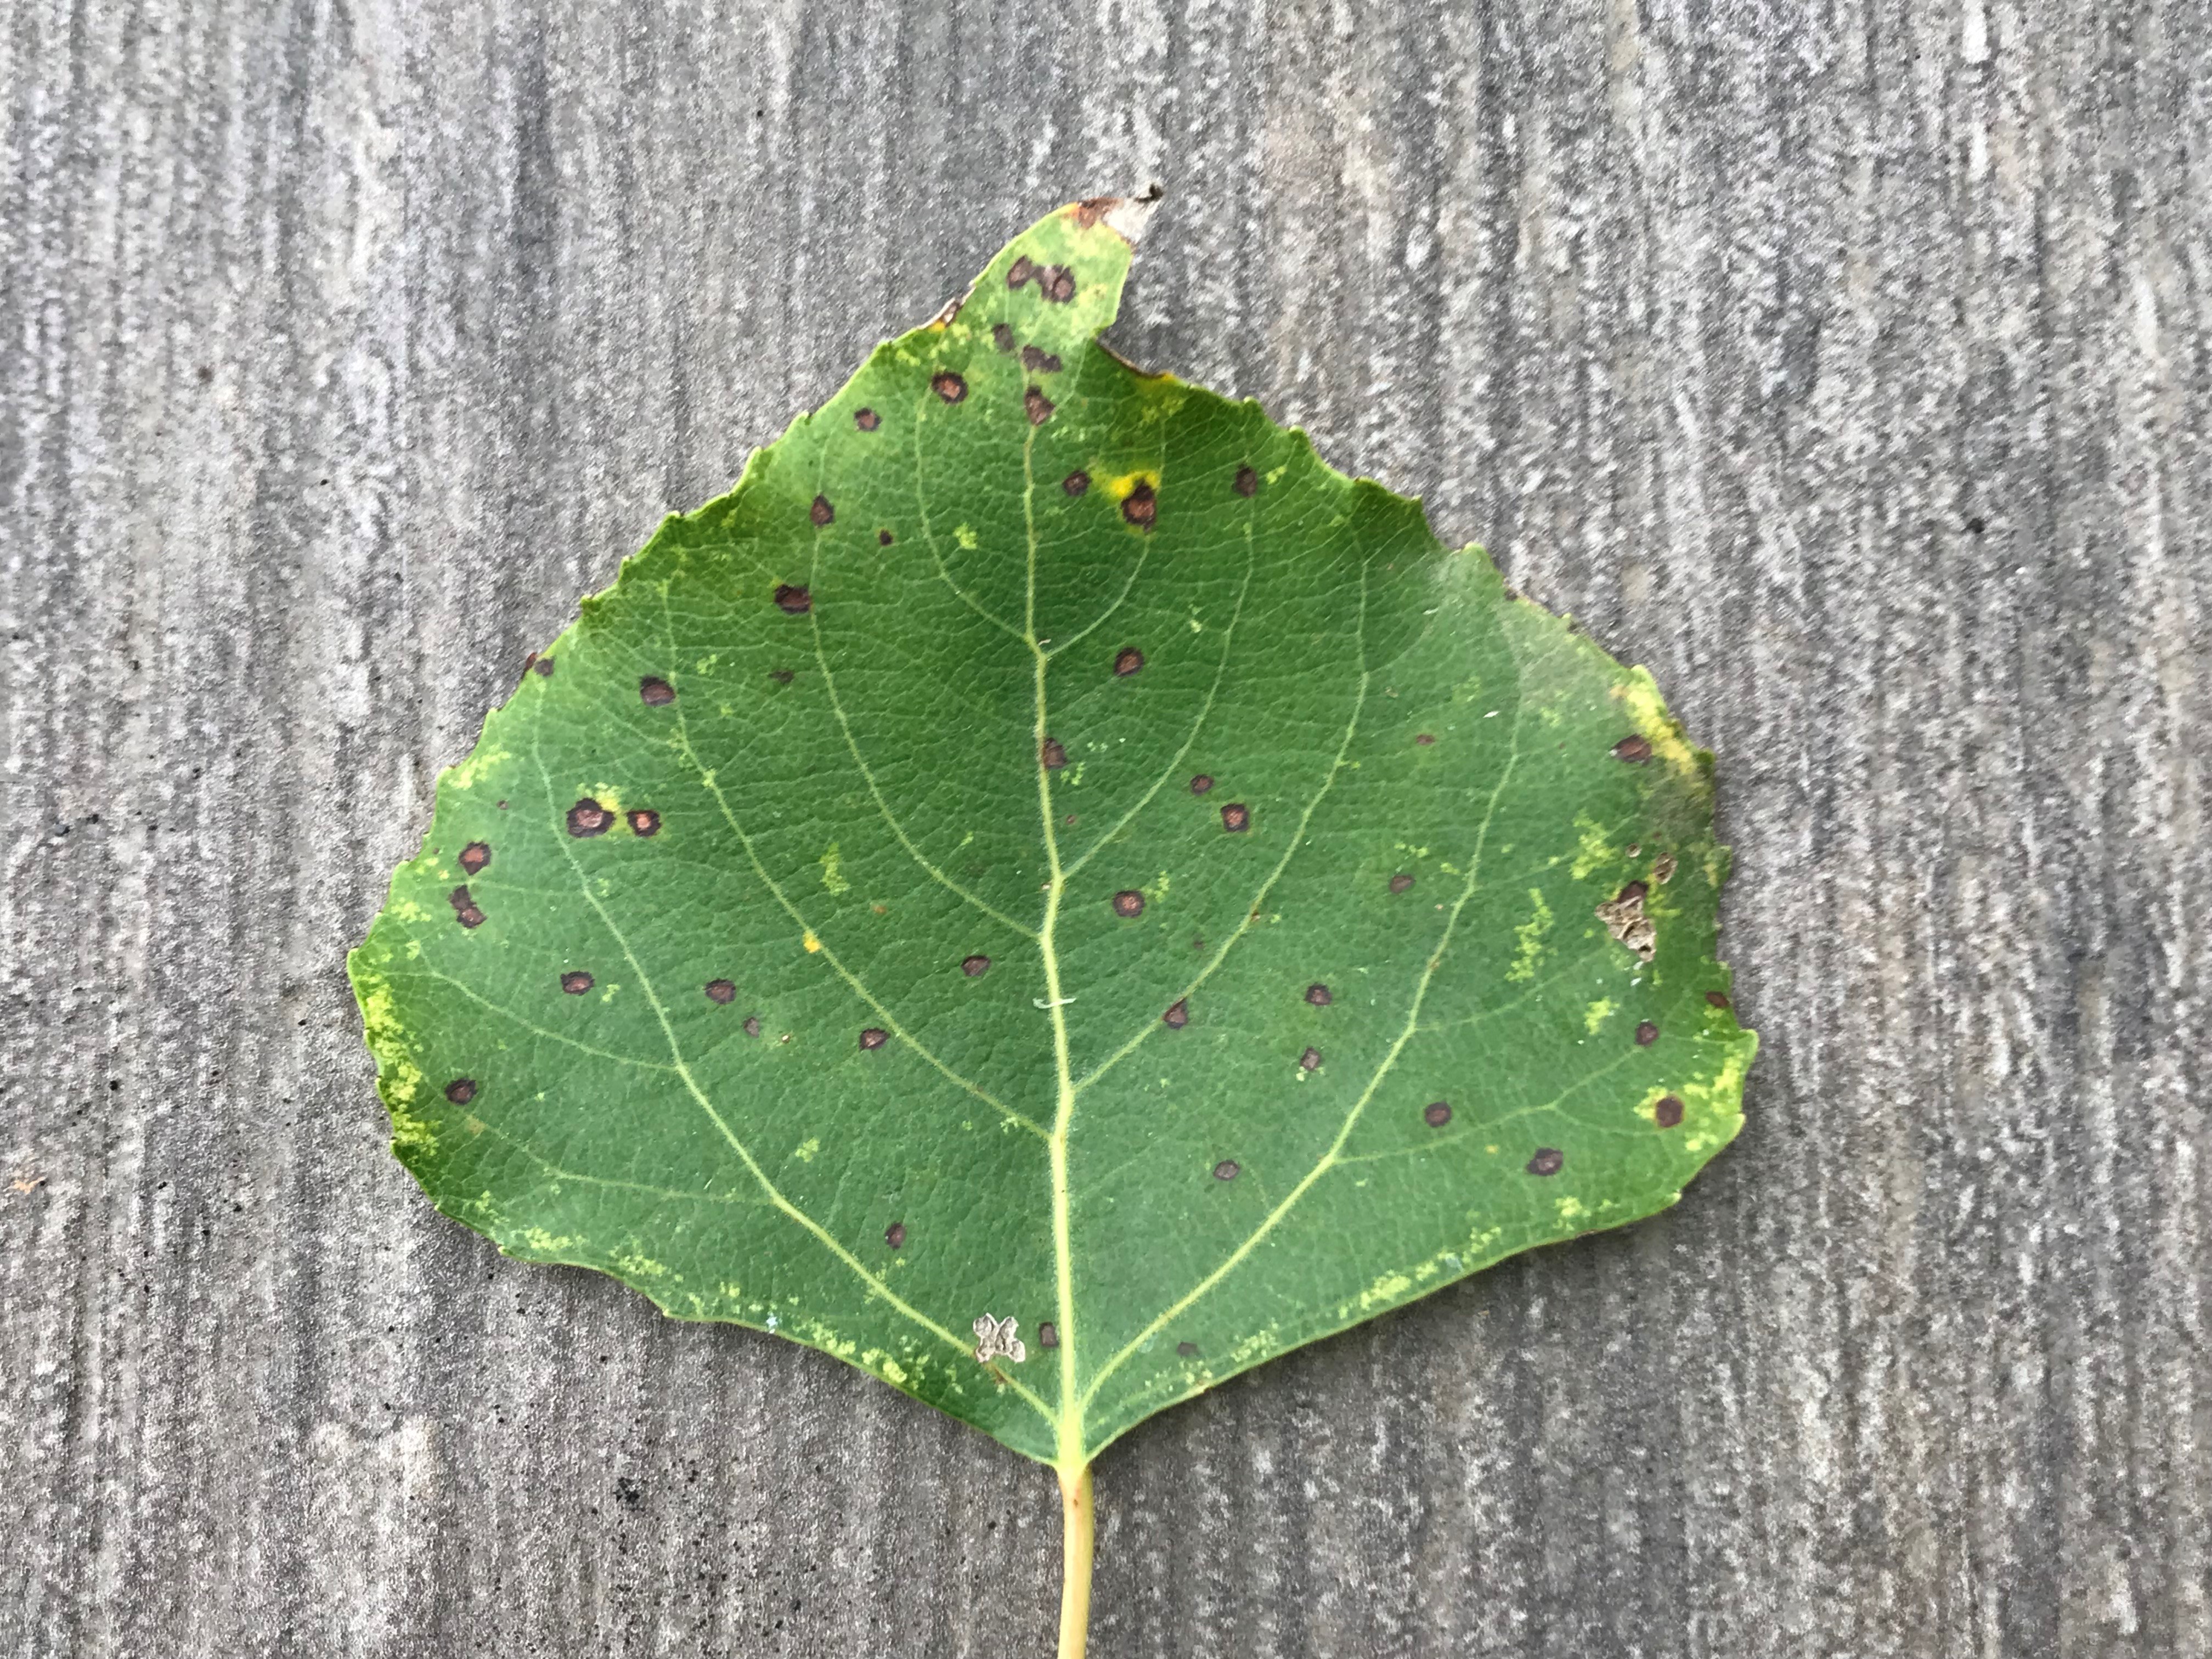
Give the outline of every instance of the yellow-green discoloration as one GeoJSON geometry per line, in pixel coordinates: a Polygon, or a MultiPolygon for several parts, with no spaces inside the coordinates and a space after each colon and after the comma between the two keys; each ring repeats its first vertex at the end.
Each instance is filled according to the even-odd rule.
{"type": "Polygon", "coordinates": [[[849,890],[849,883],[842,876],[840,844],[832,841],[823,852],[819,861],[822,872],[822,885],[832,896],[841,895],[849,890]]]}
{"type": "Polygon", "coordinates": [[[1543,951],[1543,941],[1553,925],[1553,916],[1540,889],[1532,888],[1527,890],[1534,909],[1529,920],[1516,928],[1517,944],[1515,961],[1504,975],[1510,981],[1524,981],[1533,979],[1543,951]]]}
{"type": "Polygon", "coordinates": [[[1570,872],[1576,880],[1582,880],[1600,866],[1613,861],[1616,857],[1604,827],[1586,813],[1578,813],[1575,820],[1579,840],[1576,856],[1570,872]]]}
{"type": "Polygon", "coordinates": [[[1695,779],[1699,773],[1696,757],[1680,726],[1668,712],[1654,680],[1646,670],[1638,667],[1631,669],[1626,681],[1614,689],[1613,695],[1620,700],[1637,731],[1650,744],[1655,757],[1674,773],[1695,779]]]}
{"type": "Polygon", "coordinates": [[[820,1152],[820,1141],[818,1138],[810,1138],[793,1149],[792,1156],[801,1163],[810,1163],[820,1152]]]}
{"type": "Polygon", "coordinates": [[[1616,1005],[1611,999],[1599,999],[1588,1005],[1583,1016],[1586,1033],[1595,1035],[1616,1010],[1616,1005]]]}

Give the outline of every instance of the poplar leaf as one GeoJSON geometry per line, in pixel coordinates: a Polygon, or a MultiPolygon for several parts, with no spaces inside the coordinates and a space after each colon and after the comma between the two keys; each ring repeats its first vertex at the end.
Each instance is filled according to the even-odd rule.
{"type": "Polygon", "coordinates": [[[820,1348],[1066,1472],[1163,1407],[1519,1252],[1657,1212],[1734,1136],[1755,1037],[1735,1023],[1714,935],[1727,855],[1711,833],[1711,757],[1688,740],[1650,679],[1507,589],[1481,550],[1447,550],[1413,502],[1334,471],[1257,407],[1133,368],[1101,345],[1131,259],[1132,204],[1099,201],[1053,213],[997,255],[957,308],[878,348],[842,390],[752,458],[731,493],[667,522],[535,659],[467,759],[441,776],[428,835],[349,964],[398,1155],[439,1208],[516,1256],[609,1273],[679,1318],[740,1322],[820,1348]]]}

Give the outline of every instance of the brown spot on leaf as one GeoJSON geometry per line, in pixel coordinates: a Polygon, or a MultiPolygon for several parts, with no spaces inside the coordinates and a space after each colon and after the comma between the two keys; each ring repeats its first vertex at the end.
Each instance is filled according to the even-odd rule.
{"type": "Polygon", "coordinates": [[[1677,861],[1674,854],[1662,854],[1655,861],[1652,869],[1652,879],[1658,884],[1663,884],[1668,882],[1677,869],[1677,861]]]}
{"type": "Polygon", "coordinates": [[[1302,1070],[1309,1073],[1318,1070],[1322,1063],[1322,1056],[1317,1048],[1308,1047],[1301,1054],[1298,1063],[1302,1070]]]}
{"type": "Polygon", "coordinates": [[[1032,373],[1052,374],[1060,372],[1062,368],[1061,361],[1058,355],[1047,352],[1034,345],[1022,347],[1020,356],[1024,367],[1032,373]]]}
{"type": "Polygon", "coordinates": [[[1224,1182],[1234,1181],[1241,1172],[1241,1166],[1234,1160],[1224,1159],[1216,1164],[1212,1172],[1215,1179],[1224,1182]]]}
{"type": "Polygon", "coordinates": [[[1065,494],[1072,497],[1079,497],[1085,494],[1090,487],[1091,480],[1087,471],[1079,469],[1067,475],[1063,480],[1062,486],[1065,494]]]}
{"type": "Polygon", "coordinates": [[[1646,963],[1652,960],[1656,951],[1656,924],[1644,912],[1648,890],[1642,881],[1632,881],[1622,889],[1616,898],[1596,906],[1595,914],[1603,922],[1611,936],[1646,963]]]}
{"type": "Polygon", "coordinates": [[[457,1104],[466,1104],[473,1099],[477,1091],[477,1084],[474,1079],[464,1077],[453,1079],[446,1085],[444,1093],[448,1101],[457,1104]]]}
{"type": "Polygon", "coordinates": [[[888,1032],[880,1028],[869,1027],[862,1030],[859,1036],[859,1048],[864,1051],[872,1051],[883,1048],[888,1041],[888,1032]]]}
{"type": "Polygon", "coordinates": [[[1041,286],[1043,295],[1048,301],[1058,303],[1066,303],[1072,301],[1076,293],[1076,281],[1072,269],[1063,265],[1049,267],[1042,275],[1041,286]]]}
{"type": "Polygon", "coordinates": [[[1209,792],[1214,786],[1215,780],[1209,775],[1200,774],[1195,775],[1190,780],[1189,787],[1192,794],[1201,796],[1209,792]]]}
{"type": "Polygon", "coordinates": [[[472,877],[479,873],[488,866],[491,857],[491,848],[488,843],[479,841],[471,842],[464,847],[459,857],[459,861],[465,872],[472,877]]]}
{"type": "Polygon", "coordinates": [[[1243,803],[1230,803],[1219,809],[1224,830],[1231,833],[1242,833],[1249,830],[1250,824],[1250,812],[1248,805],[1243,803]]]}
{"type": "Polygon", "coordinates": [[[889,1248],[895,1251],[902,1249],[906,1237],[906,1230],[902,1222],[894,1221],[887,1227],[884,1237],[889,1248]]]}
{"type": "Polygon", "coordinates": [[[1125,918],[1133,918],[1141,914],[1146,902],[1141,893],[1133,890],[1123,890],[1116,892],[1112,900],[1112,906],[1116,915],[1125,918]]]}
{"type": "Polygon", "coordinates": [[[1611,751],[1616,758],[1631,763],[1642,763],[1650,761],[1653,751],[1650,742],[1640,734],[1632,734],[1614,744],[1611,751]]]}
{"type": "Polygon", "coordinates": [[[538,658],[532,665],[533,672],[541,678],[550,678],[555,671],[555,659],[549,656],[542,656],[538,658]]]}
{"type": "Polygon", "coordinates": [[[969,977],[979,977],[987,972],[991,965],[991,960],[987,955],[976,954],[965,957],[961,964],[963,974],[969,977]]]}
{"type": "Polygon", "coordinates": [[[1452,1109],[1448,1103],[1438,1101],[1430,1103],[1424,1110],[1423,1116],[1425,1123],[1431,1127],[1443,1127],[1451,1121],[1452,1109]]]}
{"type": "Polygon", "coordinates": [[[1006,282],[1010,290],[1018,290],[1027,283],[1038,272],[1038,269],[1027,256],[1018,256],[1009,268],[1006,282]]]}
{"type": "Polygon", "coordinates": [[[1418,746],[1432,746],[1437,740],[1433,734],[1426,733],[1416,734],[1414,741],[1418,746]]]}
{"type": "Polygon", "coordinates": [[[1177,1356],[1187,1359],[1197,1357],[1200,1351],[1195,1342],[1184,1340],[1177,1343],[1176,1351],[1177,1356]]]}
{"type": "Polygon", "coordinates": [[[568,811],[566,817],[568,832],[574,837],[586,838],[603,835],[613,825],[614,815],[593,798],[586,797],[579,799],[568,811]]]}
{"type": "Polygon", "coordinates": [[[1121,203],[1121,198],[1113,197],[1100,197],[1083,199],[1075,204],[1073,215],[1079,228],[1086,231],[1092,228],[1121,203]]]}
{"type": "Polygon", "coordinates": [[[1640,1022],[1635,1029],[1634,1040],[1638,1046],[1649,1046],[1656,1041],[1659,1035],[1659,1027],[1650,1019],[1640,1022]]]}
{"type": "Polygon", "coordinates": [[[894,540],[893,534],[888,528],[878,531],[878,542],[880,546],[888,546],[892,544],[894,540]]]}
{"type": "Polygon", "coordinates": [[[1067,763],[1067,757],[1063,745],[1057,739],[1048,736],[1040,747],[1039,758],[1042,765],[1048,770],[1064,769],[1067,763]]]}
{"type": "Polygon", "coordinates": [[[769,678],[776,684],[787,685],[792,683],[794,678],[794,672],[786,667],[770,671],[769,678]]]}
{"type": "Polygon", "coordinates": [[[862,408],[855,412],[854,422],[857,429],[865,432],[877,431],[881,423],[881,416],[872,408],[862,408]]]}
{"type": "Polygon", "coordinates": [[[1528,1172],[1537,1176],[1550,1176],[1557,1174],[1564,1165],[1564,1153],[1557,1148],[1539,1148],[1525,1166],[1528,1172]]]}
{"type": "Polygon", "coordinates": [[[472,929],[482,925],[486,919],[483,912],[473,904],[457,909],[457,919],[465,929],[472,929]]]}
{"type": "Polygon", "coordinates": [[[1188,1025],[1189,1018],[1187,1000],[1178,1000],[1166,1009],[1162,1017],[1164,1023],[1171,1029],[1180,1030],[1188,1025]]]}
{"type": "Polygon", "coordinates": [[[1031,386],[1025,389],[1024,399],[1025,411],[1029,422],[1033,426],[1041,426],[1049,420],[1054,410],[1054,405],[1038,387],[1031,386]]]}
{"type": "Polygon", "coordinates": [[[640,680],[640,694],[642,702],[648,706],[661,707],[675,701],[676,692],[665,679],[656,677],[645,677],[640,680]]]}
{"type": "Polygon", "coordinates": [[[1328,1006],[1333,1002],[1333,994],[1326,984],[1316,982],[1309,986],[1304,994],[1304,1000],[1310,1005],[1316,1006],[1328,1006]]]}
{"type": "Polygon", "coordinates": [[[1414,884],[1414,877],[1409,873],[1401,872],[1392,875],[1388,884],[1389,892],[1394,895],[1401,894],[1409,890],[1414,884]]]}
{"type": "Polygon", "coordinates": [[[561,988],[565,994],[581,995],[592,989],[594,983],[593,976],[586,971],[572,970],[562,974],[560,981],[561,988]]]}
{"type": "Polygon", "coordinates": [[[633,809],[627,814],[629,823],[634,834],[641,837],[649,838],[658,834],[661,825],[660,813],[653,809],[633,809]]]}
{"type": "Polygon", "coordinates": [[[811,610],[811,599],[810,589],[803,585],[780,584],[774,590],[774,602],[787,614],[797,615],[807,614],[811,610]]]}
{"type": "Polygon", "coordinates": [[[810,509],[810,517],[812,523],[817,527],[828,526],[834,521],[835,514],[833,507],[825,495],[818,495],[814,498],[810,509]]]}
{"type": "Polygon", "coordinates": [[[1016,350],[1017,343],[1016,337],[1011,326],[1003,321],[994,325],[991,331],[995,348],[1003,354],[1012,354],[1016,350]]]}
{"type": "Polygon", "coordinates": [[[963,400],[968,394],[967,383],[960,374],[949,371],[941,371],[932,377],[931,388],[945,404],[951,404],[963,400]]]}
{"type": "Polygon", "coordinates": [[[1656,1127],[1662,1129],[1670,1129],[1680,1125],[1684,1116],[1685,1108],[1683,1101],[1672,1094],[1661,1097],[1653,1105],[1653,1116],[1656,1127]]]}
{"type": "Polygon", "coordinates": [[[1709,990],[1705,994],[1705,999],[1709,1005],[1717,1009],[1728,1009],[1730,1006],[1730,1000],[1725,993],[1717,990],[1709,990]]]}
{"type": "Polygon", "coordinates": [[[1241,466],[1235,477],[1233,488],[1239,495],[1249,498],[1256,494],[1260,481],[1256,471],[1249,465],[1241,466]]]}
{"type": "Polygon", "coordinates": [[[732,981],[724,979],[717,979],[706,983],[703,988],[705,996],[711,1001],[720,1006],[727,1006],[734,1000],[735,988],[732,981]]]}
{"type": "Polygon", "coordinates": [[[1121,501],[1121,513],[1126,521],[1139,529],[1149,531],[1154,526],[1157,511],[1157,499],[1152,485],[1141,479],[1121,501]]]}
{"type": "Polygon", "coordinates": [[[1113,672],[1118,677],[1127,677],[1135,674],[1144,667],[1146,659],[1141,651],[1130,646],[1118,652],[1113,661],[1113,672]]]}
{"type": "Polygon", "coordinates": [[[762,1024],[757,1016],[748,1016],[743,1023],[741,1028],[747,1037],[757,1038],[761,1035],[762,1024]]]}
{"type": "Polygon", "coordinates": [[[1037,1343],[1041,1349],[1055,1349],[1060,1344],[1056,1326],[1052,1321],[1041,1321],[1036,1327],[1037,1343]]]}

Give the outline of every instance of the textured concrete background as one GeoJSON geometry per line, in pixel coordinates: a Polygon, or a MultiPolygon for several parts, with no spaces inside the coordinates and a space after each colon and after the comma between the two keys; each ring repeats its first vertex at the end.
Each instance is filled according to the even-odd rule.
{"type": "Polygon", "coordinates": [[[665,510],[699,502],[886,333],[929,315],[1018,227],[1075,195],[1165,185],[1119,346],[1310,426],[1326,456],[1424,496],[1442,534],[1487,543],[1515,582],[1645,664],[1720,760],[1741,1008],[1765,1036],[1742,1139],[1667,1217],[1520,1261],[1153,1419],[1102,1462],[1097,1656],[2203,1656],[2212,1652],[2212,1129],[2208,1129],[2206,647],[2212,564],[2212,11],[2197,0],[1484,0],[1480,3],[725,5],[0,0],[0,607],[5,614],[0,1012],[0,1653],[44,1656],[1000,1655],[1048,1650],[1059,1542],[1050,1477],[827,1358],[744,1331],[677,1326],[606,1280],[510,1262],[433,1212],[392,1161],[340,965],[489,704],[665,510]]]}

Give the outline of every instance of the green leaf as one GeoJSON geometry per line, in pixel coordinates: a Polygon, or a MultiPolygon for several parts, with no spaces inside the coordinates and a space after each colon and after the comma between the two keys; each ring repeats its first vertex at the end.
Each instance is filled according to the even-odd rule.
{"type": "Polygon", "coordinates": [[[752,458],[735,490],[661,528],[525,675],[467,761],[442,775],[428,838],[349,963],[399,1155],[439,1207],[516,1256],[611,1273],[677,1317],[743,1322],[826,1350],[1067,1474],[1147,1415],[1253,1365],[1530,1248],[1653,1213],[1734,1135],[1754,1039],[1730,1014],[1714,917],[1728,857],[1711,832],[1711,756],[1691,746],[1650,682],[1504,587],[1485,554],[1443,549],[1414,503],[1333,471],[1256,407],[1131,368],[1096,342],[1115,315],[1131,248],[1109,203],[1049,216],[995,258],[957,312],[883,345],[833,399],[752,458]]]}

